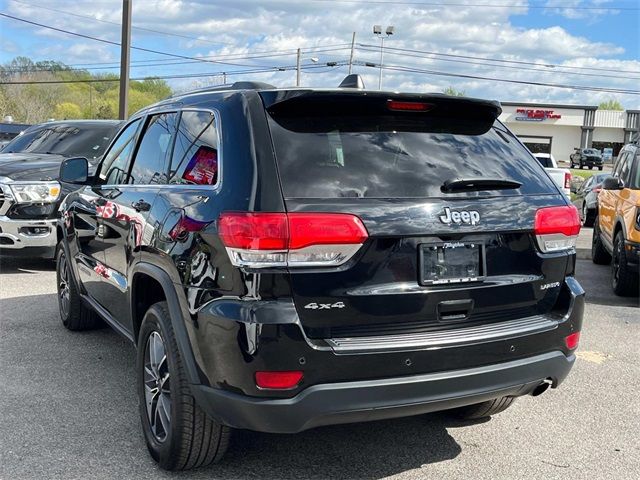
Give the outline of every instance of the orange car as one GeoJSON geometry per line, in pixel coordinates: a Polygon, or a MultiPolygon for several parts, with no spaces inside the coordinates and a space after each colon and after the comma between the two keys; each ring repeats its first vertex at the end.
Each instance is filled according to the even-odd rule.
{"type": "Polygon", "coordinates": [[[594,223],[592,246],[592,259],[595,264],[611,264],[612,268],[611,280],[613,289],[616,294],[622,296],[639,295],[640,235],[640,139],[634,143],[626,145],[621,151],[612,173],[612,177],[605,179],[598,197],[597,216],[594,223]]]}

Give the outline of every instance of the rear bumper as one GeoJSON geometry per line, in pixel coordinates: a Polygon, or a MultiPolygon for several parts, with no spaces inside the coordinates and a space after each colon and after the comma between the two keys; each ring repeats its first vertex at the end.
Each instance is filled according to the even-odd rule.
{"type": "Polygon", "coordinates": [[[375,380],[322,384],[311,386],[292,398],[274,399],[252,397],[200,385],[192,385],[193,393],[200,406],[214,418],[231,427],[273,433],[294,433],[319,426],[386,419],[420,414],[464,406],[503,396],[515,396],[526,395],[546,379],[551,379],[553,388],[559,385],[568,374],[575,360],[575,355],[566,356],[563,352],[556,351],[545,354],[498,364],[460,370],[375,380]]]}
{"type": "Polygon", "coordinates": [[[23,250],[29,251],[36,250],[46,252],[53,252],[57,243],[56,226],[56,219],[40,220],[29,220],[23,219],[19,220],[11,219],[5,216],[0,216],[0,251],[11,254],[18,253],[23,250]]]}

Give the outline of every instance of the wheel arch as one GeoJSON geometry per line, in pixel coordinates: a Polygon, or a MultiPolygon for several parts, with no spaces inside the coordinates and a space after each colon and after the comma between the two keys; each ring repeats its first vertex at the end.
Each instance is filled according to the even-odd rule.
{"type": "Polygon", "coordinates": [[[138,335],[143,316],[150,305],[159,301],[166,301],[168,308],[171,322],[176,340],[190,384],[200,384],[201,382],[192,347],[187,331],[183,313],[175,286],[168,274],[158,266],[145,262],[139,262],[133,267],[131,275],[132,276],[130,304],[134,338],[137,345],[138,335]],[[152,288],[150,292],[145,291],[144,296],[141,292],[144,287],[152,288]],[[145,299],[138,303],[138,298],[145,299]],[[146,306],[144,312],[140,311],[146,306]]]}
{"type": "Polygon", "coordinates": [[[616,219],[613,231],[612,240],[612,242],[615,242],[615,239],[618,233],[618,232],[622,231],[623,237],[626,241],[627,235],[626,231],[627,232],[625,223],[623,218],[619,216],[616,219]]]}

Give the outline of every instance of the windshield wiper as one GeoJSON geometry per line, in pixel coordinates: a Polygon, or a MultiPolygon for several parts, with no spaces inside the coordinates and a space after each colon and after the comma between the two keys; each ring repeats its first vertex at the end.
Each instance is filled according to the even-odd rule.
{"type": "Polygon", "coordinates": [[[521,187],[522,183],[512,180],[508,180],[496,178],[457,178],[445,181],[441,187],[442,192],[473,191],[509,189],[515,189],[521,187]]]}

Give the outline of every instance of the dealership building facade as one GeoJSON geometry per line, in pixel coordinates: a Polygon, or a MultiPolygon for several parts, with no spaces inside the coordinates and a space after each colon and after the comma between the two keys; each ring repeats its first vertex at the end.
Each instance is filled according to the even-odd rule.
{"type": "Polygon", "coordinates": [[[609,110],[599,110],[597,106],[502,102],[503,111],[499,119],[504,123],[535,153],[552,153],[556,159],[568,161],[575,148],[612,148],[615,157],[624,144],[630,142],[633,134],[640,131],[640,110],[613,111],[609,110]]]}

